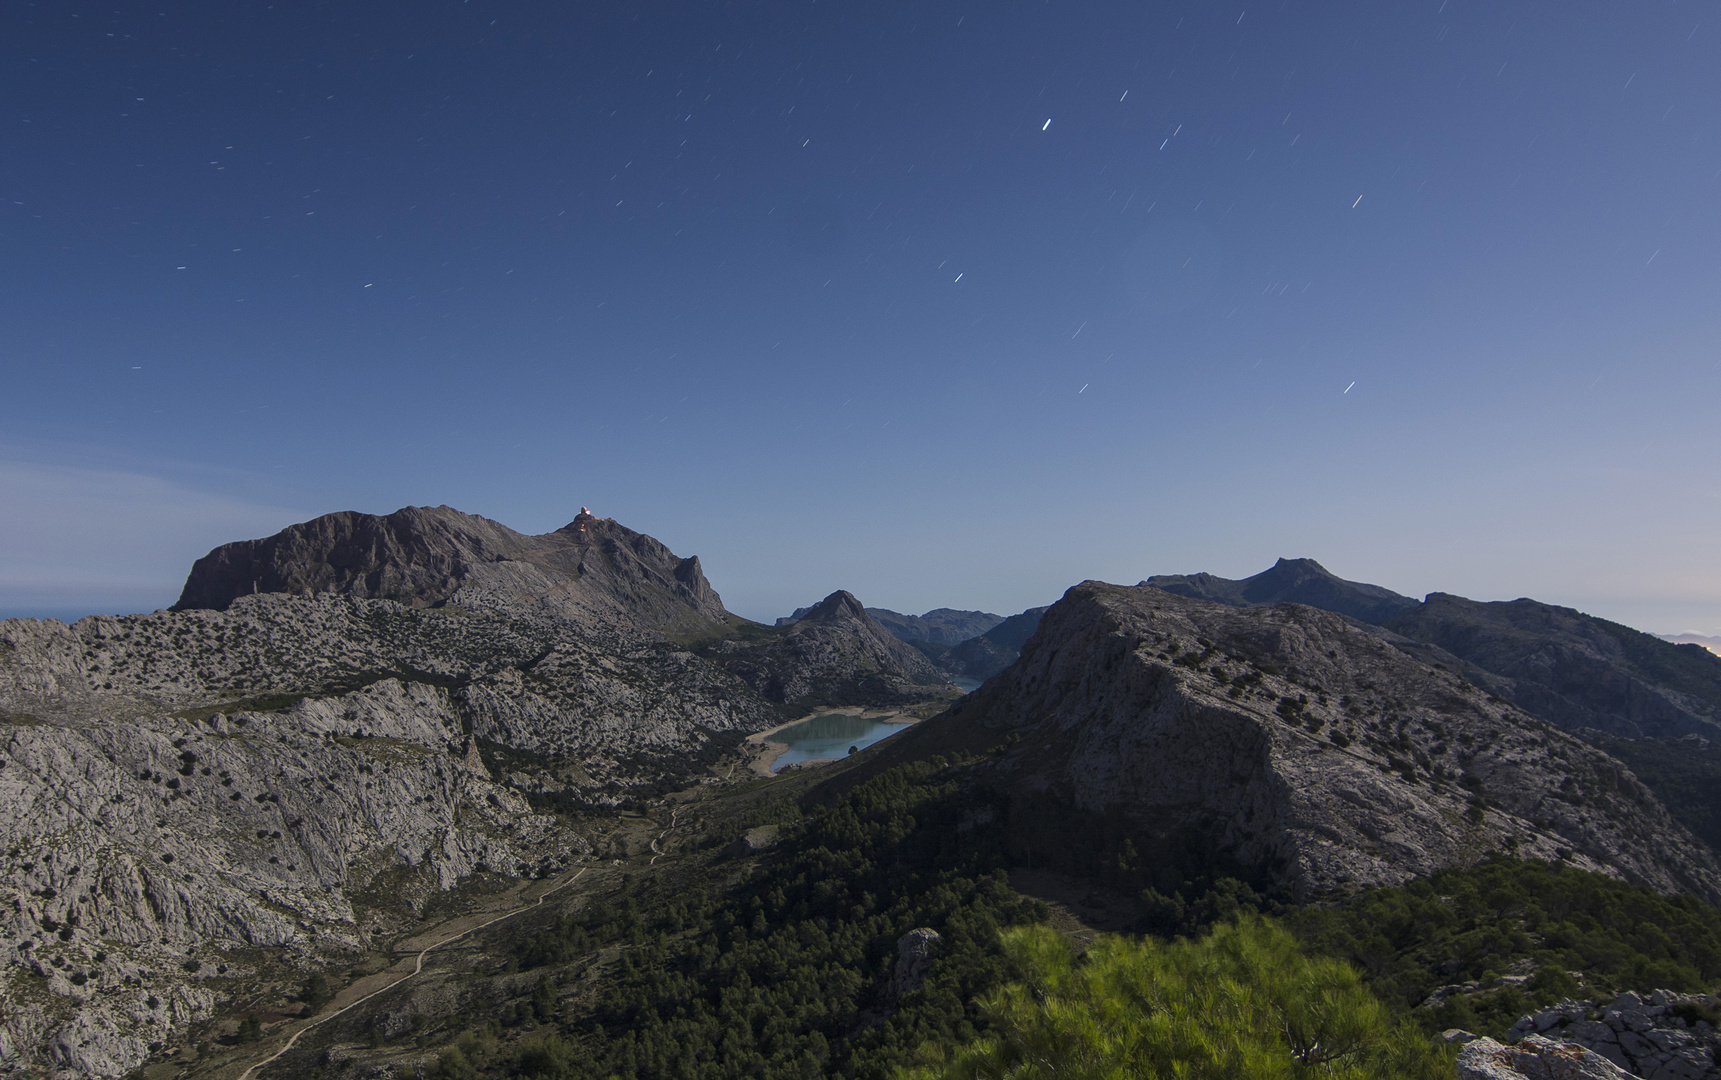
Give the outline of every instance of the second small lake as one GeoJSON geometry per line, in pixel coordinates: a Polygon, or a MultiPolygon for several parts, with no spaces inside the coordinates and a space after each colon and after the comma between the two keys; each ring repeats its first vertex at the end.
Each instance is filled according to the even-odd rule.
{"type": "Polygon", "coordinates": [[[769,742],[788,745],[789,749],[776,758],[771,767],[773,772],[792,764],[811,760],[846,757],[851,746],[861,750],[912,725],[901,723],[887,723],[876,719],[834,713],[815,716],[782,729],[766,737],[769,742]]]}

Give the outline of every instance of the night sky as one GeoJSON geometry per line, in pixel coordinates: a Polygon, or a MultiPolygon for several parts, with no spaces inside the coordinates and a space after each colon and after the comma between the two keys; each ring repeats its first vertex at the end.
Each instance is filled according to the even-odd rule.
{"type": "Polygon", "coordinates": [[[1721,7],[1714,2],[1020,3],[473,3],[8,3],[0,24],[0,614],[146,611],[172,602],[190,562],[209,548],[334,510],[445,503],[533,533],[560,527],[585,504],[701,559],[731,609],[766,620],[843,587],[875,606],[1020,611],[1087,577],[1130,583],[1155,572],[1255,573],[1285,555],[1399,590],[1561,602],[1654,631],[1721,633],[1721,7]]]}

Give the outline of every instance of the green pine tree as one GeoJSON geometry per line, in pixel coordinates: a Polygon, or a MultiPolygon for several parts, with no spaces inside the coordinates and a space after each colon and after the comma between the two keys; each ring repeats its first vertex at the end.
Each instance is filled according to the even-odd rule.
{"type": "Polygon", "coordinates": [[[1234,924],[1221,924],[1200,940],[1155,941],[1103,936],[1079,962],[1059,935],[1040,925],[1005,931],[1005,949],[1023,977],[989,996],[983,1004],[991,1032],[948,1053],[935,1046],[923,1048],[926,1064],[902,1074],[903,1080],[1129,1080],[1176,1076],[1188,1080],[1445,1080],[1453,1070],[1449,1056],[1408,1023],[1394,1022],[1382,1004],[1363,986],[1357,971],[1340,960],[1307,957],[1290,934],[1272,921],[1248,916],[1234,924]]]}

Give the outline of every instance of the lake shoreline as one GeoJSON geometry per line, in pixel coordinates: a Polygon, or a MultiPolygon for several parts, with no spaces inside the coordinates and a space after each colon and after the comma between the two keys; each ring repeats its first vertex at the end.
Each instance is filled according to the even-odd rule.
{"type": "MultiPolygon", "coordinates": [[[[750,735],[743,742],[759,749],[748,766],[757,775],[766,777],[776,775],[772,767],[780,757],[792,748],[788,743],[771,740],[771,736],[785,729],[821,716],[832,715],[843,715],[896,725],[912,725],[919,720],[906,709],[881,709],[863,706],[849,706],[814,710],[806,715],[750,735]]],[[[838,760],[841,758],[815,758],[787,767],[838,760]]]]}

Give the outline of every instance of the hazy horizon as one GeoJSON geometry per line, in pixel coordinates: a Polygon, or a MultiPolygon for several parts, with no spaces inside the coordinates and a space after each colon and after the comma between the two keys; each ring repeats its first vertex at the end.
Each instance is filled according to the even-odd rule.
{"type": "MultiPolygon", "coordinates": [[[[1016,607],[990,608],[955,600],[922,605],[899,606],[874,598],[845,584],[837,584],[780,611],[742,610],[725,592],[721,581],[714,576],[710,562],[702,557],[702,564],[713,587],[724,599],[725,606],[732,611],[755,621],[769,624],[799,608],[809,606],[838,589],[844,589],[857,595],[867,607],[891,609],[906,614],[919,615],[938,608],[988,611],[1005,617],[1027,608],[1055,602],[1063,589],[1042,599],[1016,607]]],[[[69,623],[90,615],[117,615],[146,613],[169,607],[178,597],[180,583],[175,583],[170,595],[163,599],[147,585],[141,584],[133,587],[158,597],[159,603],[145,602],[129,607],[124,604],[109,605],[29,604],[0,605],[0,618],[53,618],[69,623]]],[[[1693,637],[1712,651],[1721,651],[1721,636],[1707,636],[1696,630],[1646,626],[1577,604],[1566,603],[1541,597],[1528,598],[1570,607],[1664,637],[1693,637]]],[[[1204,571],[1231,578],[1245,578],[1266,569],[1273,564],[1269,563],[1243,572],[1221,573],[1205,568],[1153,569],[1129,580],[1100,578],[1116,584],[1132,585],[1156,574],[1192,574],[1204,571]]],[[[1282,558],[1313,558],[1339,577],[1367,584],[1393,586],[1377,581],[1368,581],[1350,576],[1314,555],[1287,555],[1282,558]]],[[[1456,592],[1449,588],[1438,588],[1416,593],[1403,593],[1421,601],[1428,592],[1456,592]]],[[[1512,600],[1519,596],[1470,596],[1478,600],[1512,600]]],[[[1069,587],[1095,576],[1089,575],[1069,582],[1069,587]]],[[[675,551],[682,558],[699,552],[675,551]]]]}

